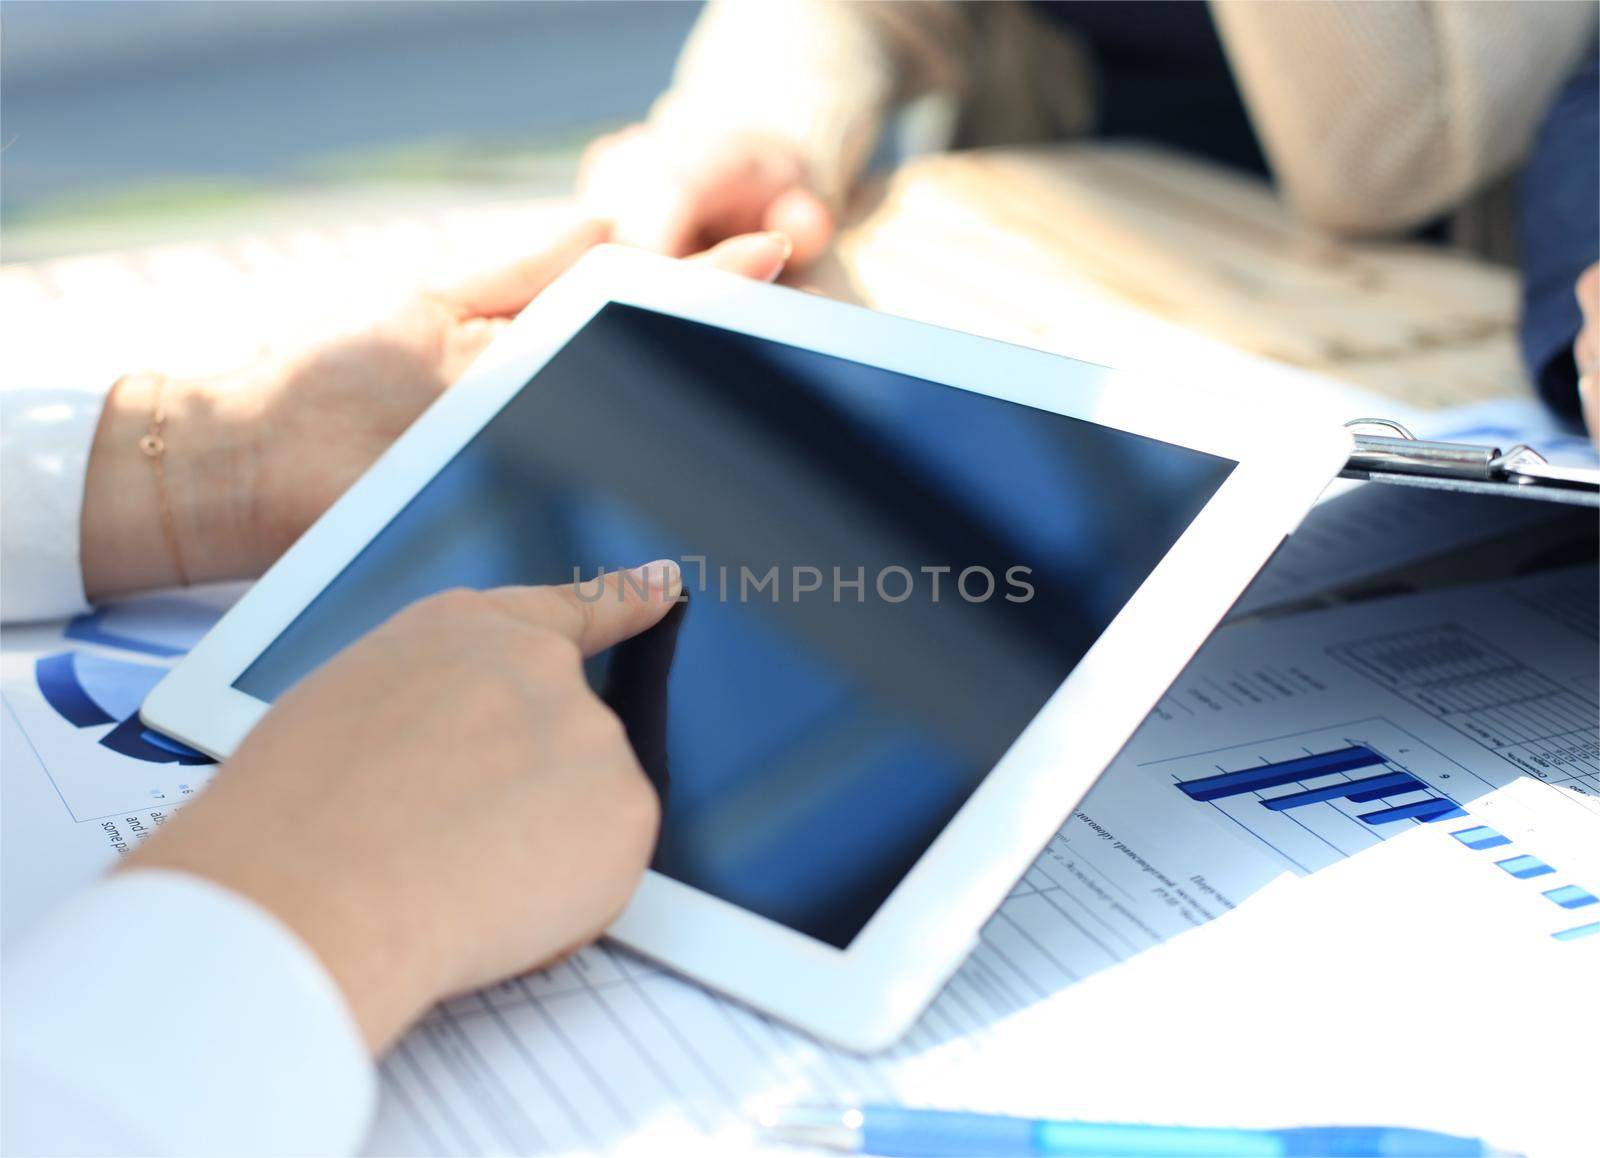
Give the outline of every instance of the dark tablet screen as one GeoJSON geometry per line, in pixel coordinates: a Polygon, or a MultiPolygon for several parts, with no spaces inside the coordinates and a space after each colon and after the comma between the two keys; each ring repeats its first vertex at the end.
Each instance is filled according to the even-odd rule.
{"type": "MultiPolygon", "coordinates": [[[[560,583],[666,556],[683,561],[688,598],[659,627],[590,661],[590,682],[617,710],[664,803],[656,870],[837,947],[851,941],[1228,476],[1233,461],[963,390],[631,306],[608,304],[450,461],[234,683],[266,702],[410,601],[449,587],[560,583]]],[[[1063,361],[1062,390],[1094,383],[1102,369],[1063,361]]]]}

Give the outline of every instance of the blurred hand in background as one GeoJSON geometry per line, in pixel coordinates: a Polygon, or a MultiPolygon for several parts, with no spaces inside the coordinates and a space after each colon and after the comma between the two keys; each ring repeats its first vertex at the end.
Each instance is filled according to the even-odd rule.
{"type": "Polygon", "coordinates": [[[1592,439],[1600,446],[1600,375],[1600,262],[1589,266],[1580,276],[1576,284],[1575,293],[1582,316],[1582,327],[1574,343],[1573,354],[1578,373],[1578,390],[1582,414],[1592,439]]]}
{"type": "Polygon", "coordinates": [[[618,240],[674,256],[685,255],[739,234],[764,230],[784,232],[793,244],[792,263],[801,265],[816,258],[834,237],[835,216],[809,183],[799,152],[776,138],[747,134],[689,138],[643,123],[597,139],[586,151],[580,168],[579,191],[586,211],[614,221],[618,240]]]}

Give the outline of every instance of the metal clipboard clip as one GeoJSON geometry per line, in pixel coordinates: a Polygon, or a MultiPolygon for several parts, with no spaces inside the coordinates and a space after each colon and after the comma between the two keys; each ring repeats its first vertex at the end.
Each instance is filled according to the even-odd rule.
{"type": "Polygon", "coordinates": [[[1341,477],[1435,489],[1545,500],[1581,506],[1600,507],[1600,470],[1554,465],[1532,448],[1520,443],[1504,453],[1499,447],[1418,439],[1399,422],[1380,418],[1357,418],[1344,423],[1352,431],[1354,446],[1341,477]]]}

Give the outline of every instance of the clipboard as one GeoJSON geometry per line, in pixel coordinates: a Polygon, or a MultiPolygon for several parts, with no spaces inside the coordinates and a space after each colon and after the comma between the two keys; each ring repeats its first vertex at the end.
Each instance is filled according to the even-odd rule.
{"type": "Polygon", "coordinates": [[[1600,470],[1552,464],[1533,448],[1521,443],[1505,451],[1497,446],[1418,439],[1399,422],[1381,418],[1356,418],[1344,424],[1353,431],[1354,448],[1340,477],[1381,483],[1463,493],[1504,496],[1600,509],[1600,470]]]}

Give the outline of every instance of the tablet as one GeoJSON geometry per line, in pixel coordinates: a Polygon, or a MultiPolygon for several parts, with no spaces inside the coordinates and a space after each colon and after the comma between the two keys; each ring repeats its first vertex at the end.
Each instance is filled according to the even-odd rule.
{"type": "Polygon", "coordinates": [[[235,606],[144,703],[147,725],[225,757],[286,688],[406,604],[447,587],[559,583],[665,556],[682,561],[688,597],[657,628],[590,661],[588,679],[621,716],[664,805],[653,867],[608,935],[646,956],[826,1039],[858,1050],[887,1046],[904,1031],[975,944],[981,926],[1343,462],[1350,444],[1340,428],[1252,428],[1206,421],[1197,383],[1134,383],[1103,367],[958,333],[623,248],[601,247],[552,285],[235,606]]]}

